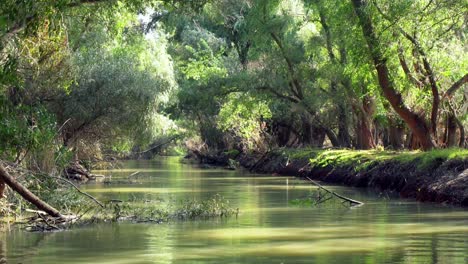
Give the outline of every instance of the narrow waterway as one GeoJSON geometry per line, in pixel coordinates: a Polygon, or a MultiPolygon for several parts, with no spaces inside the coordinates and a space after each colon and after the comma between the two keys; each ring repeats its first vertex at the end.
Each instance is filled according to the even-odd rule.
{"type": "Polygon", "coordinates": [[[220,194],[241,210],[237,218],[217,219],[156,224],[141,224],[119,223],[95,225],[63,232],[49,233],[28,233],[12,227],[10,232],[0,234],[0,255],[6,263],[62,263],[115,263],[344,263],[468,263],[468,210],[393,198],[366,190],[330,186],[332,189],[345,195],[365,202],[364,206],[352,209],[336,206],[312,207],[299,207],[290,203],[293,199],[305,197],[314,187],[306,182],[290,177],[277,177],[216,169],[199,169],[192,165],[179,163],[177,158],[167,158],[154,161],[130,161],[124,163],[123,169],[98,172],[112,175],[112,180],[116,182],[139,170],[137,183],[106,184],[94,183],[86,186],[85,190],[102,199],[143,200],[176,200],[195,199],[200,200],[220,194]]]}

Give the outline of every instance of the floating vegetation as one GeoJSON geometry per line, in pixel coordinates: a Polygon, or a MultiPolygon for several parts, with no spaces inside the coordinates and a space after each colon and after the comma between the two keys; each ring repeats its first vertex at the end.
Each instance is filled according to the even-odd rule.
{"type": "Polygon", "coordinates": [[[308,207],[327,206],[331,207],[343,205],[341,200],[319,189],[316,190],[312,191],[305,196],[306,197],[291,200],[289,203],[293,205],[300,206],[308,207]]]}
{"type": "Polygon", "coordinates": [[[201,202],[194,200],[188,200],[181,203],[178,207],[173,210],[172,218],[176,218],[182,220],[202,218],[222,217],[226,217],[234,215],[238,216],[239,209],[237,208],[235,209],[230,206],[229,200],[227,200],[220,195],[218,193],[209,199],[201,202]]]}
{"type": "Polygon", "coordinates": [[[130,201],[112,200],[108,201],[103,208],[91,207],[80,215],[69,216],[65,219],[59,219],[47,216],[42,211],[34,211],[35,216],[30,218],[24,224],[27,231],[56,231],[68,229],[74,226],[82,226],[96,223],[111,222],[155,223],[160,223],[181,220],[190,220],[214,218],[221,218],[233,216],[237,216],[239,212],[239,208],[233,208],[228,200],[217,194],[206,200],[201,201],[195,200],[173,201],[165,202],[161,200],[130,201]]]}

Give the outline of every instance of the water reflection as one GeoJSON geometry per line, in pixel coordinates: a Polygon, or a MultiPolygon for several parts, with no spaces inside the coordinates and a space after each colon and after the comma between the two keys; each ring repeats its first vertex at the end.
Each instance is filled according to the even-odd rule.
{"type": "Polygon", "coordinates": [[[241,212],[238,218],[218,219],[170,223],[158,225],[142,224],[111,224],[88,227],[65,232],[44,234],[23,232],[16,229],[0,237],[0,256],[7,256],[9,263],[468,263],[468,211],[460,209],[396,199],[368,191],[333,186],[333,190],[366,202],[365,206],[354,209],[339,207],[308,208],[292,206],[289,201],[306,195],[315,188],[303,181],[262,175],[251,175],[246,172],[197,169],[190,165],[178,163],[176,159],[130,162],[125,164],[125,169],[100,172],[112,174],[117,183],[108,185],[100,183],[87,186],[86,190],[102,199],[113,198],[128,200],[204,199],[218,193],[229,199],[241,212]],[[136,171],[141,171],[136,185],[119,181],[136,171]]]}

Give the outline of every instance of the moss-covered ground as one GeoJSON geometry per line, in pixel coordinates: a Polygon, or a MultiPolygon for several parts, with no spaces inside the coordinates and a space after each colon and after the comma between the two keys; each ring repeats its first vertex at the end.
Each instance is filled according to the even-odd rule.
{"type": "Polygon", "coordinates": [[[377,150],[357,150],[343,149],[337,150],[333,149],[327,150],[307,148],[301,149],[281,149],[282,154],[288,156],[291,160],[304,159],[308,159],[313,167],[320,168],[324,168],[329,166],[334,167],[346,167],[353,166],[356,172],[362,171],[384,162],[393,161],[403,164],[414,163],[419,170],[424,170],[429,168],[434,164],[439,164],[443,161],[468,159],[468,149],[453,148],[447,149],[437,149],[425,152],[419,151],[399,151],[377,150]]]}

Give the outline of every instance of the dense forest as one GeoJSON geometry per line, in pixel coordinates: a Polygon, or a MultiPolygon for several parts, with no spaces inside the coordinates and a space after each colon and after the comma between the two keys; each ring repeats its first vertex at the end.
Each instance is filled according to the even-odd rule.
{"type": "Polygon", "coordinates": [[[30,1],[3,0],[0,9],[0,157],[9,167],[22,167],[32,171],[51,174],[62,174],[63,169],[79,162],[86,165],[115,157],[128,158],[150,157],[155,154],[183,154],[187,148],[197,154],[210,152],[263,153],[278,147],[298,148],[302,147],[362,149],[421,150],[467,146],[468,74],[467,40],[468,4],[462,0],[418,0],[414,1],[366,0],[327,1],[323,0],[145,0],[125,1],[103,0],[52,0],[30,1]]]}

